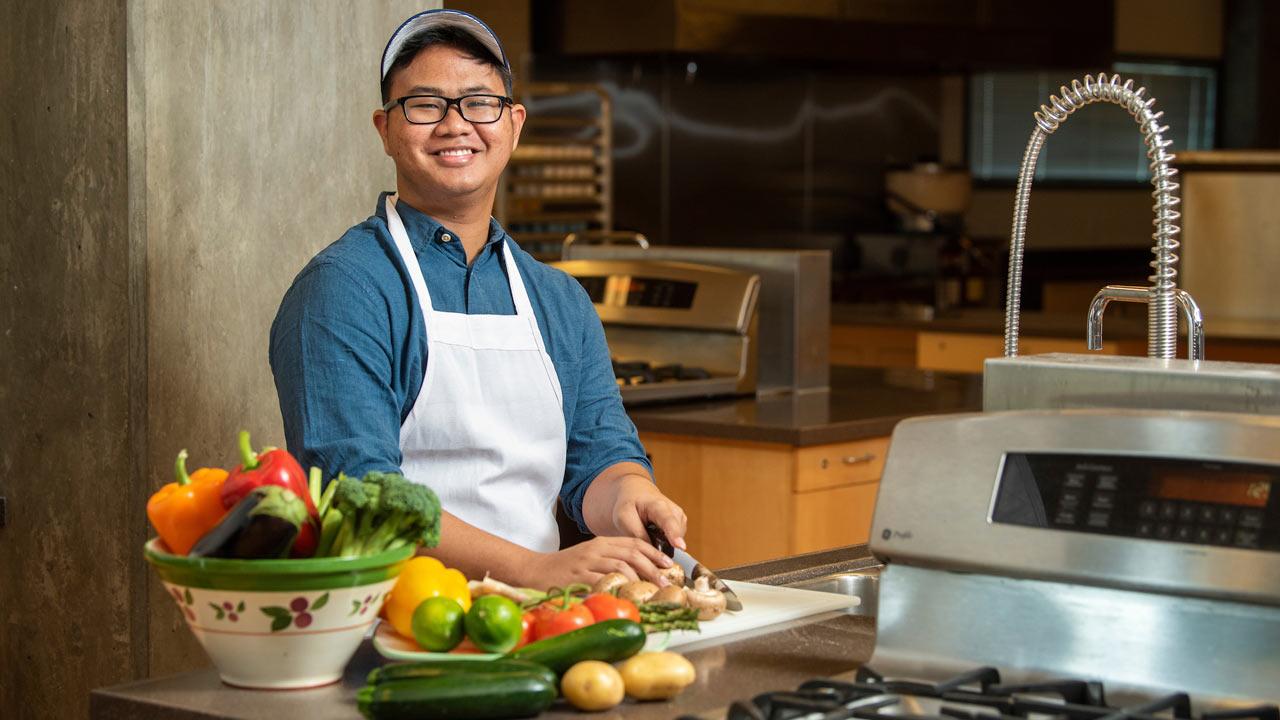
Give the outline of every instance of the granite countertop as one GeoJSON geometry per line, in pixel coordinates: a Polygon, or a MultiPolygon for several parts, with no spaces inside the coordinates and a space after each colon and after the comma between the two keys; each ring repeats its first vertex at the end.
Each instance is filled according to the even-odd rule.
{"type": "MultiPolygon", "coordinates": [[[[856,305],[833,304],[831,310],[832,324],[837,326],[880,325],[930,331],[1004,335],[1004,309],[986,308],[952,310],[935,314],[896,310],[886,306],[869,307],[856,305]]],[[[1206,337],[1214,341],[1280,342],[1280,322],[1259,319],[1214,317],[1210,315],[1205,320],[1206,337]]],[[[1083,341],[1086,336],[1087,311],[1076,313],[1022,312],[1019,320],[1020,336],[1065,337],[1078,337],[1083,341]]],[[[1104,320],[1104,339],[1145,339],[1148,333],[1145,311],[1126,316],[1116,311],[1113,303],[1104,320]]]]}
{"type": "Polygon", "coordinates": [[[975,411],[982,409],[981,376],[903,369],[836,367],[831,370],[830,391],[779,396],[673,403],[628,408],[628,413],[640,431],[744,441],[780,443],[795,446],[828,444],[889,435],[899,421],[912,416],[975,411]]]}
{"type": "MultiPolygon", "coordinates": [[[[722,709],[734,700],[748,698],[768,689],[790,689],[809,678],[847,673],[871,657],[875,636],[875,618],[843,613],[830,613],[777,626],[774,631],[681,652],[695,665],[698,680],[674,701],[641,703],[628,700],[610,712],[591,714],[591,718],[668,719],[678,715],[716,712],[714,716],[723,717],[722,709]]],[[[91,694],[91,720],[155,719],[200,720],[241,718],[330,720],[359,718],[353,697],[370,670],[382,661],[367,641],[351,661],[342,682],[319,689],[288,691],[260,691],[237,689],[222,684],[213,668],[96,690],[91,694]]],[[[877,565],[864,545],[727,569],[720,574],[726,578],[774,584],[789,583],[836,572],[861,569],[877,565]]],[[[581,718],[585,716],[560,702],[543,718],[581,718]]]]}

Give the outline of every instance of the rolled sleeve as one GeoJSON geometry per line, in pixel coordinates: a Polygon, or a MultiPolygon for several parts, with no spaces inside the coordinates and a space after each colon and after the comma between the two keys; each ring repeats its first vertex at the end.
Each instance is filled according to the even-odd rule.
{"type": "Polygon", "coordinates": [[[385,302],[338,262],[319,262],[305,269],[285,296],[271,330],[270,361],[277,390],[288,448],[305,467],[319,466],[329,478],[341,472],[359,477],[369,470],[398,471],[401,459],[399,444],[399,402],[392,382],[393,368],[392,328],[385,302]]]}
{"type": "Polygon", "coordinates": [[[617,385],[602,324],[585,291],[573,280],[572,298],[582,331],[577,365],[576,396],[572,409],[571,422],[567,429],[567,455],[565,480],[561,492],[561,500],[567,513],[583,531],[587,531],[582,509],[583,499],[592,480],[609,467],[621,462],[633,462],[644,466],[652,476],[652,468],[633,423],[625,412],[617,385]]]}

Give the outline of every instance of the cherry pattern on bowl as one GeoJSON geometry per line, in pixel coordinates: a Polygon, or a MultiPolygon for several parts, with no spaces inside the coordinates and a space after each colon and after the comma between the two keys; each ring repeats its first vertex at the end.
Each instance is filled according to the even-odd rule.
{"type": "Polygon", "coordinates": [[[185,589],[181,592],[176,588],[171,588],[171,594],[179,606],[190,621],[196,621],[196,614],[192,606],[194,605],[194,599],[189,589],[185,589]]]}
{"type": "Polygon", "coordinates": [[[377,594],[369,594],[362,599],[353,599],[351,609],[347,617],[351,617],[357,615],[365,615],[372,604],[377,598],[377,594]]]}
{"type": "Polygon", "coordinates": [[[329,599],[329,592],[325,592],[314,600],[310,602],[305,596],[297,596],[291,600],[288,607],[270,606],[260,608],[261,612],[273,620],[270,629],[272,633],[287,629],[292,625],[300,629],[304,629],[311,625],[314,619],[312,614],[326,605],[329,599]]]}
{"type": "Polygon", "coordinates": [[[237,622],[240,614],[244,613],[245,607],[244,600],[240,600],[236,605],[229,601],[223,601],[220,605],[212,602],[208,603],[211,608],[216,612],[216,620],[221,621],[225,619],[231,622],[237,622]]]}

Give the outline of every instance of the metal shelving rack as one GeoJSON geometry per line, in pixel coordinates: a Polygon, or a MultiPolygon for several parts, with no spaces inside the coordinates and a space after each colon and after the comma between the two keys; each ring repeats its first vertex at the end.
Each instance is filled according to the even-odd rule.
{"type": "Polygon", "coordinates": [[[563,239],[570,233],[612,230],[612,133],[611,100],[603,87],[593,84],[561,83],[531,83],[526,86],[520,100],[529,110],[519,146],[513,153],[504,178],[503,223],[525,249],[541,259],[558,259],[563,239]]]}

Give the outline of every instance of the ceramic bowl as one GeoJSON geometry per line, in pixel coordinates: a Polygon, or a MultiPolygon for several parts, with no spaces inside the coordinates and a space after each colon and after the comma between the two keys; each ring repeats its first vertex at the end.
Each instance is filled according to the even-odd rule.
{"type": "Polygon", "coordinates": [[[223,681],[237,687],[283,689],[316,687],[336,682],[375,620],[402,567],[415,551],[409,546],[371,557],[263,560],[234,560],[173,555],[158,538],[145,544],[145,557],[157,570],[169,595],[178,605],[188,625],[214,663],[223,681]]]}

